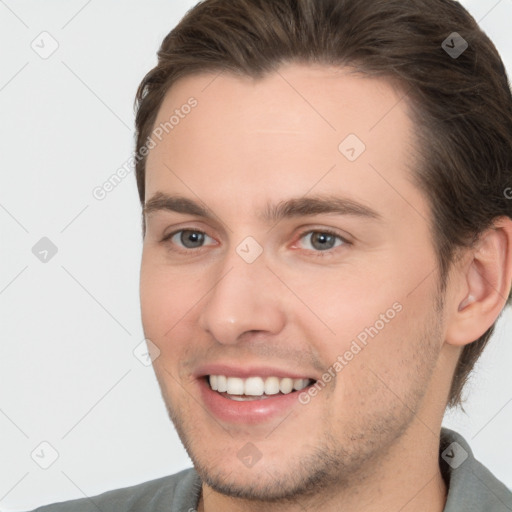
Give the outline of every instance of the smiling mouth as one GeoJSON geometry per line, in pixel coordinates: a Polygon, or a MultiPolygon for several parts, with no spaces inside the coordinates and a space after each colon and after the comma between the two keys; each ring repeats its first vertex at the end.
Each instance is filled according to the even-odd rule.
{"type": "Polygon", "coordinates": [[[247,401],[267,399],[277,395],[285,395],[302,390],[316,382],[314,379],[306,378],[293,379],[291,378],[281,378],[273,376],[265,377],[256,376],[247,378],[231,377],[223,375],[207,375],[205,379],[211,390],[217,392],[225,398],[237,401],[247,401]]]}

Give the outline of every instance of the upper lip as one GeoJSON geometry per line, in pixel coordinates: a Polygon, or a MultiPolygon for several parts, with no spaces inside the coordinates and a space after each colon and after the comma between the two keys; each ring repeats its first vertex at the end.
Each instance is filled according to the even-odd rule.
{"type": "Polygon", "coordinates": [[[194,374],[197,378],[204,377],[208,375],[223,375],[229,377],[237,377],[245,379],[252,376],[267,377],[274,376],[279,378],[306,379],[318,380],[306,372],[298,372],[275,367],[265,366],[249,366],[241,364],[236,365],[224,363],[212,363],[203,365],[197,368],[194,374]]]}

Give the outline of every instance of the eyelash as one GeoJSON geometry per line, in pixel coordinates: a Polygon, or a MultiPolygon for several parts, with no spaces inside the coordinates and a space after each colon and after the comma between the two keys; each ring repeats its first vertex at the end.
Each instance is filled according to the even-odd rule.
{"type": "MultiPolygon", "coordinates": [[[[338,249],[346,245],[351,245],[351,243],[339,234],[333,230],[327,228],[325,229],[311,229],[301,232],[298,237],[298,241],[305,237],[305,235],[316,233],[331,235],[343,242],[343,245],[321,251],[317,251],[308,249],[303,249],[312,253],[316,257],[324,258],[332,256],[335,249],[338,249]]],[[[209,237],[209,235],[203,231],[195,229],[182,228],[167,235],[161,240],[162,243],[169,242],[175,235],[185,231],[202,234],[209,237]]],[[[172,249],[170,250],[184,254],[189,254],[193,251],[200,251],[203,247],[198,248],[184,249],[185,248],[172,249]]]]}
{"type": "Polygon", "coordinates": [[[321,251],[308,249],[303,249],[309,252],[314,256],[312,257],[327,258],[333,256],[334,251],[346,245],[351,244],[346,239],[333,230],[327,229],[311,229],[303,231],[299,234],[298,239],[299,241],[307,235],[317,233],[331,235],[336,238],[344,242],[339,246],[335,247],[321,251]]]}

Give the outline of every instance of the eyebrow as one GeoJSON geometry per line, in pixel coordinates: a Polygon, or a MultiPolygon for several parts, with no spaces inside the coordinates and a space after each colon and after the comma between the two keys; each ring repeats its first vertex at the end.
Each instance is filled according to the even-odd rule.
{"type": "MultiPolygon", "coordinates": [[[[265,223],[272,224],[286,218],[325,214],[347,215],[378,220],[382,220],[382,215],[370,207],[348,198],[330,195],[317,195],[313,196],[293,198],[274,204],[268,202],[258,217],[265,223]]],[[[170,195],[158,192],[144,204],[143,213],[144,217],[158,211],[169,211],[201,217],[215,221],[217,216],[210,209],[195,201],[179,195],[170,195]]]]}

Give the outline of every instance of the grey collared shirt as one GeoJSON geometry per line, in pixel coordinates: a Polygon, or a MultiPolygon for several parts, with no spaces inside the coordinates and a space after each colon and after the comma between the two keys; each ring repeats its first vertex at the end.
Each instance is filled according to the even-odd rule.
{"type": "MultiPolygon", "coordinates": [[[[462,436],[453,431],[443,428],[441,432],[441,438],[439,459],[440,467],[448,489],[447,501],[444,512],[512,512],[512,492],[502,483],[493,476],[491,472],[475,459],[469,446],[462,436]]],[[[191,468],[175,474],[130,487],[111,491],[92,497],[43,506],[32,512],[196,512],[201,489],[201,481],[195,470],[191,468]]]]}

